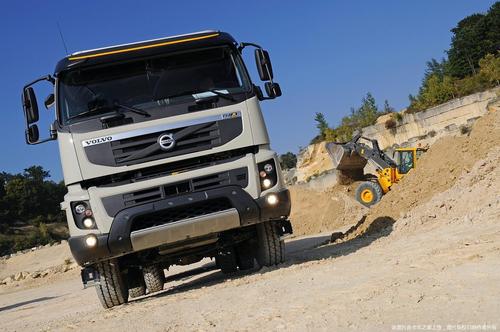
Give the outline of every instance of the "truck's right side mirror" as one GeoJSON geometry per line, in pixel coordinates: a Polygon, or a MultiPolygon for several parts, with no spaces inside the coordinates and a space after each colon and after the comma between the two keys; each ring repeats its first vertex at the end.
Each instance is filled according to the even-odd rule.
{"type": "Polygon", "coordinates": [[[261,81],[271,81],[273,78],[273,73],[272,66],[270,58],[268,51],[264,50],[260,48],[256,48],[258,49],[255,49],[255,56],[256,64],[261,81]]]}
{"type": "Polygon", "coordinates": [[[38,121],[39,119],[39,115],[38,106],[35,93],[33,88],[31,87],[26,87],[23,91],[23,97],[22,95],[23,103],[23,109],[25,114],[26,120],[28,125],[32,124],[38,121]]]}

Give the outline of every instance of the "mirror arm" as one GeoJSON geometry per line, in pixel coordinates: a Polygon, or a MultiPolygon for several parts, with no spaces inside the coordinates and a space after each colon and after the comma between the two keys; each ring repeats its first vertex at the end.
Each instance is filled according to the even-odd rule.
{"type": "Polygon", "coordinates": [[[259,45],[254,43],[246,42],[240,42],[240,43],[237,49],[241,53],[242,50],[247,46],[251,46],[255,47],[259,49],[261,49],[263,48],[259,45]]]}
{"type": "Polygon", "coordinates": [[[53,84],[55,84],[55,79],[50,74],[48,75],[47,75],[40,77],[37,79],[25,85],[23,89],[24,90],[29,87],[41,81],[48,81],[53,84]]]}

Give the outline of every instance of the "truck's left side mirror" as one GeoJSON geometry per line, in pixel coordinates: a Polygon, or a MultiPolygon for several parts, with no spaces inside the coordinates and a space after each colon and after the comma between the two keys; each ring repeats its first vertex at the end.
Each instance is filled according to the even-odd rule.
{"type": "Polygon", "coordinates": [[[33,88],[31,87],[26,87],[23,91],[23,109],[25,114],[26,120],[28,125],[32,124],[38,121],[39,119],[39,115],[38,106],[35,93],[33,88]]]}
{"type": "MultiPolygon", "coordinates": [[[[22,95],[22,104],[25,120],[25,135],[26,143],[31,145],[38,144],[57,139],[57,131],[56,124],[52,123],[49,130],[49,138],[40,139],[39,130],[37,122],[40,121],[38,104],[35,91],[32,86],[37,83],[42,81],[46,81],[52,84],[52,90],[55,83],[55,79],[52,76],[48,75],[39,78],[28,84],[23,88],[22,95]]],[[[54,104],[55,100],[54,94],[50,93],[44,102],[45,107],[49,108],[54,104]]],[[[42,120],[43,123],[46,120],[42,120]]]]}
{"type": "Polygon", "coordinates": [[[29,126],[26,132],[26,141],[30,144],[36,144],[39,140],[39,133],[38,126],[37,124],[33,124],[29,126]]]}
{"type": "Polygon", "coordinates": [[[258,49],[255,49],[255,56],[256,64],[261,81],[272,81],[273,77],[273,71],[271,62],[270,57],[268,51],[264,50],[260,48],[256,48],[258,49]]]}
{"type": "Polygon", "coordinates": [[[266,92],[269,98],[273,98],[280,97],[282,94],[281,89],[279,84],[274,82],[266,82],[265,85],[266,92]]]}

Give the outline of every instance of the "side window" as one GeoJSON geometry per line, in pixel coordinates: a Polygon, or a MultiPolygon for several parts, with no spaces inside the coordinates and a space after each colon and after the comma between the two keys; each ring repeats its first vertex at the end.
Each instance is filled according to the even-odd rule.
{"type": "Polygon", "coordinates": [[[412,168],[414,163],[413,159],[413,155],[412,151],[401,151],[399,152],[398,165],[398,170],[400,174],[406,174],[412,168]]]}

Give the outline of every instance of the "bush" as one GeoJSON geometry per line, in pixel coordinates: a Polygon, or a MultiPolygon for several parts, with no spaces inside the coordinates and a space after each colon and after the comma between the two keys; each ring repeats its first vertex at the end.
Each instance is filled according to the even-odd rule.
{"type": "Polygon", "coordinates": [[[465,125],[461,125],[459,128],[459,130],[462,135],[466,135],[466,134],[470,133],[471,129],[471,126],[465,125]]]}
{"type": "Polygon", "coordinates": [[[403,115],[401,113],[398,112],[392,113],[391,117],[393,117],[391,118],[398,122],[402,122],[403,118],[403,115]]]}
{"type": "Polygon", "coordinates": [[[395,120],[391,118],[391,119],[386,120],[385,123],[385,128],[388,129],[392,129],[396,128],[397,124],[395,120]]]}

